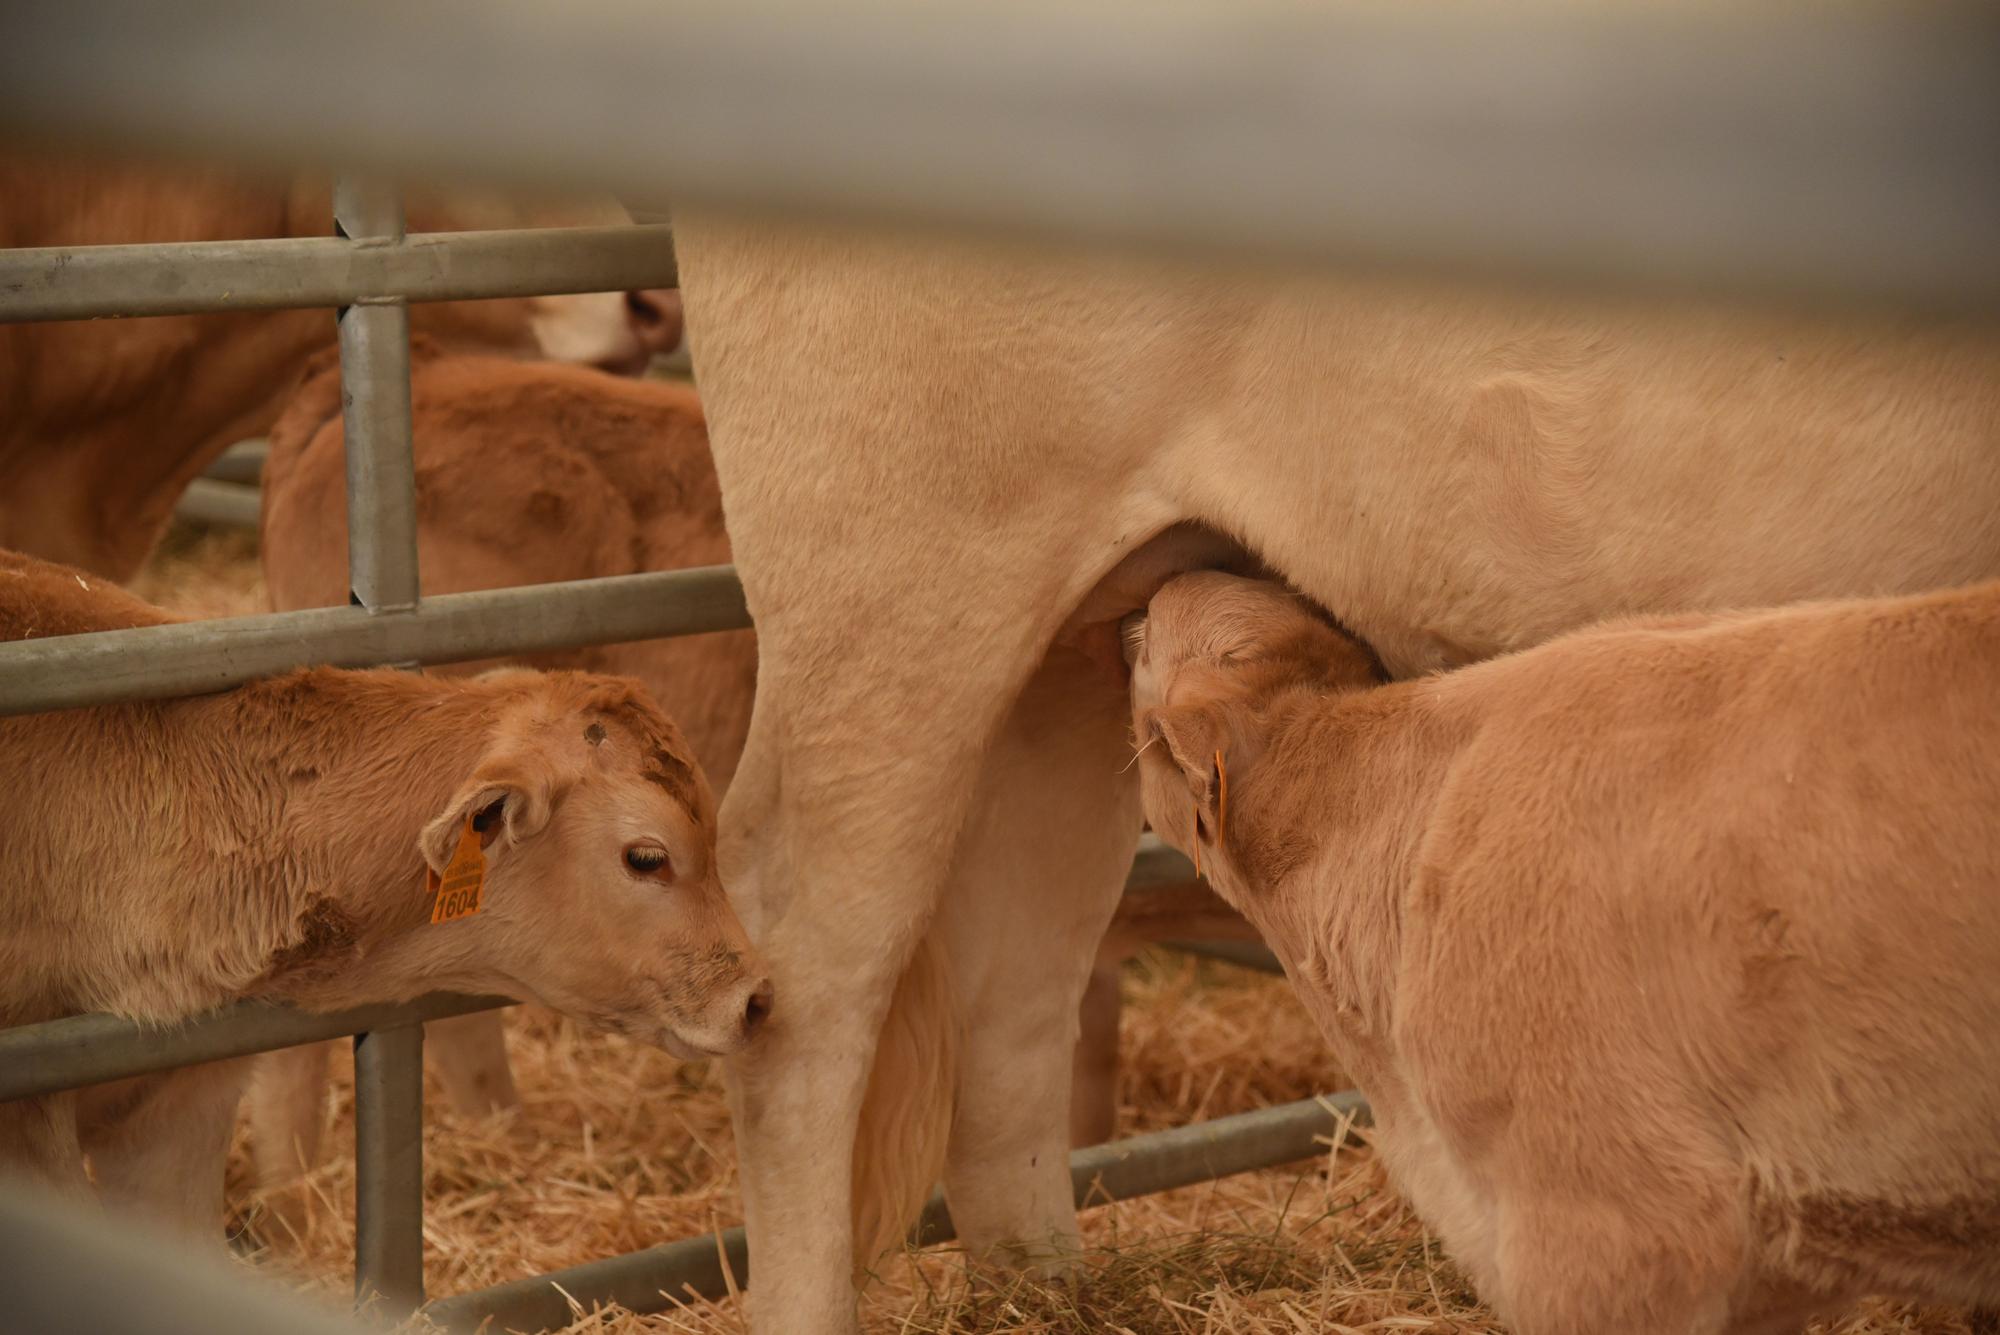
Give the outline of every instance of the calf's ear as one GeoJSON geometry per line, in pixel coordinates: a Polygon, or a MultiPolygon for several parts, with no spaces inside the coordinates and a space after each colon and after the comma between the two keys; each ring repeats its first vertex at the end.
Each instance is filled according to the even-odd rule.
{"type": "Polygon", "coordinates": [[[461,786],[442,810],[424,826],[418,842],[428,867],[441,874],[453,855],[466,823],[471,820],[485,847],[489,862],[510,846],[533,836],[547,824],[552,807],[552,778],[519,763],[487,764],[461,786]]]}
{"type": "Polygon", "coordinates": [[[1155,710],[1148,723],[1154,745],[1163,746],[1186,783],[1200,827],[1195,836],[1212,845],[1226,834],[1226,792],[1230,776],[1240,777],[1239,769],[1247,760],[1242,747],[1233,743],[1229,721],[1221,708],[1211,705],[1186,705],[1155,710]]]}

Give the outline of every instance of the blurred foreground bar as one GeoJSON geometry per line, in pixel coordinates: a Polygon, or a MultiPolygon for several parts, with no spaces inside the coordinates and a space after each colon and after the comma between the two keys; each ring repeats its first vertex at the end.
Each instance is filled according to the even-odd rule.
{"type": "Polygon", "coordinates": [[[1257,0],[1243,4],[917,4],[904,0],[691,3],[687,0],[345,0],[337,5],[271,0],[19,0],[0,8],[0,135],[255,161],[616,189],[641,206],[657,200],[954,225],[1083,240],[1230,250],[1243,256],[1899,303],[1940,311],[1994,311],[2000,291],[2000,7],[1962,4],[1582,7],[1257,0]]]}

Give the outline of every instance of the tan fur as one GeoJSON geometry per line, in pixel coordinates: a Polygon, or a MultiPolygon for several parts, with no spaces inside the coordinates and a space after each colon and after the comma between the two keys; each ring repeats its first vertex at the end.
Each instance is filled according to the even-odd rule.
{"type": "MultiPolygon", "coordinates": [[[[691,389],[668,382],[620,379],[588,368],[449,354],[432,340],[413,343],[412,404],[419,507],[418,553],[423,592],[433,595],[729,562],[730,552],[699,399],[691,389]]],[[[276,610],[345,605],[348,601],[341,389],[331,353],[317,359],[273,426],[263,481],[261,556],[271,603],[276,610]]],[[[609,672],[641,679],[680,726],[712,783],[726,789],[747,733],[756,669],[756,637],[742,631],[561,651],[526,660],[536,665],[609,672]]],[[[468,664],[438,670],[476,672],[489,664],[468,664]]]]}
{"type": "MultiPolygon", "coordinates": [[[[0,326],[0,545],[122,579],[133,575],[163,530],[182,491],[225,447],[267,427],[302,360],[336,338],[332,312],[305,310],[0,326]]],[[[323,182],[258,178],[202,168],[134,166],[13,152],[0,154],[0,247],[45,247],[331,235],[330,195],[323,182]]],[[[678,292],[649,292],[412,305],[412,326],[458,347],[587,361],[636,372],[652,353],[681,341],[678,292]]],[[[616,206],[491,200],[462,192],[446,198],[413,196],[409,210],[410,231],[624,222],[628,216],[616,206]]]]}
{"type": "MultiPolygon", "coordinates": [[[[570,673],[511,673],[476,679],[315,669],[264,680],[224,694],[0,719],[0,781],[13,794],[0,817],[6,893],[0,899],[0,1026],[97,1011],[168,1023],[244,997],[322,1010],[405,1000],[432,990],[511,993],[690,1057],[740,1048],[770,1002],[761,966],[721,887],[713,855],[714,803],[677,730],[632,681],[570,673]],[[424,872],[444,867],[469,818],[487,819],[485,904],[476,915],[433,926],[424,872]],[[625,865],[625,849],[638,843],[666,848],[672,873],[637,874],[625,865]],[[666,761],[682,776],[671,795],[655,781],[666,761]]],[[[0,553],[0,639],[167,623],[166,614],[72,569],[0,553]]],[[[57,1179],[80,1173],[72,1096],[35,1101],[64,1109],[49,1118],[10,1104],[0,1129],[0,1158],[57,1179]]]]}
{"type": "MultiPolygon", "coordinates": [[[[987,888],[968,882],[967,840],[1036,861],[1106,921],[1118,887],[1114,856],[1137,835],[1128,751],[1115,738],[1057,763],[996,765],[996,738],[1039,721],[1016,706],[1098,581],[1156,535],[1190,521],[1231,537],[1355,627],[1401,676],[1534,644],[1604,616],[1931,588],[2000,574],[2000,336],[1990,329],[1860,317],[1841,323],[1748,309],[1449,287],[1378,277],[1210,268],[681,212],[674,220],[683,291],[737,565],[761,633],[757,712],[724,812],[721,854],[741,910],[796,1008],[737,1067],[745,1203],[754,1247],[786,1256],[783,1273],[759,1278],[759,1331],[814,1335],[850,1331],[847,1160],[828,1152],[856,1126],[875,1034],[908,953],[938,915],[987,888]],[[1052,788],[1107,815],[1052,840],[1043,808],[1019,801],[1008,826],[974,811],[1012,783],[1052,788]]],[[[984,1160],[985,1187],[954,1198],[954,1218],[974,1249],[1075,1237],[1059,1169],[1020,1153],[984,1160]]],[[[999,996],[1016,1008],[1048,1007],[1042,1042],[1056,1045],[1089,977],[1093,914],[1051,918],[1017,898],[1016,932],[1040,934],[1041,956],[999,996]]],[[[1021,1139],[1067,1109],[1013,1099],[1021,1139]]],[[[968,1055],[984,1041],[989,1016],[976,1006],[963,1019],[968,1055]]],[[[1123,710],[1117,684],[1080,678],[1076,689],[1123,710]]]]}
{"type": "Polygon", "coordinates": [[[2000,1300],[2000,1047],[1991,1021],[2000,1010],[2000,792],[1991,759],[2000,686],[2000,584],[1916,597],[1813,604],[1768,613],[1614,623],[1470,669],[1371,691],[1370,665],[1351,643],[1277,585],[1202,573],[1171,582],[1152,602],[1132,687],[1146,815],[1171,843],[1203,849],[1213,882],[1270,940],[1343,1064],[1370,1098],[1391,1174],[1520,1335],[1735,1335],[1799,1327],[1815,1312],[1872,1293],[1964,1304],[2000,1300]]]}

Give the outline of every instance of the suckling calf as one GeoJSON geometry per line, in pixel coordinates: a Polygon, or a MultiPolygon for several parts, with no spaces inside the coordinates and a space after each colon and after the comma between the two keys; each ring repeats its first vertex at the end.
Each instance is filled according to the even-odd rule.
{"type": "Polygon", "coordinates": [[[1401,1188],[1520,1335],[1675,1335],[1797,1331],[1810,1313],[1871,1293],[1975,1304],[2000,1300],[2000,767],[2000,584],[1916,597],[1812,604],[1772,612],[1613,623],[1450,674],[1378,687],[1368,654],[1283,588],[1214,573],[1171,581],[1127,633],[1145,812],[1161,836],[1200,858],[1215,888],[1259,927],[1375,1110],[1385,1162],[1401,1188]]]}

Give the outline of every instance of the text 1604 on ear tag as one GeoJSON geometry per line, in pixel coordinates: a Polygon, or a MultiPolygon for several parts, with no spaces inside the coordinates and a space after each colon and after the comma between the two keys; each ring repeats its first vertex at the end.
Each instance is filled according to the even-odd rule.
{"type": "Polygon", "coordinates": [[[455,850],[443,872],[427,871],[427,884],[435,897],[430,919],[431,924],[445,923],[476,914],[482,906],[485,860],[480,834],[474,827],[472,818],[468,817],[455,850]]]}

